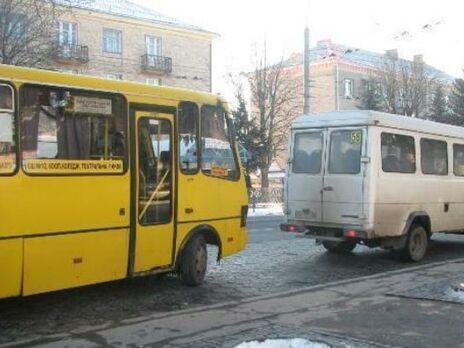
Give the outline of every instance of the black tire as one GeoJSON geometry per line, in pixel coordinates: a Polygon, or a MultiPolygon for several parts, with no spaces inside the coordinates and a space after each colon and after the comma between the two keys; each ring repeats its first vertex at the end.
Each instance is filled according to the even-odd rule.
{"type": "Polygon", "coordinates": [[[207,249],[205,240],[203,236],[197,234],[190,238],[185,247],[181,255],[179,270],[180,279],[185,285],[192,286],[197,286],[202,284],[206,275],[207,265],[207,249]]]}
{"type": "Polygon", "coordinates": [[[340,253],[347,254],[353,251],[357,244],[357,242],[355,241],[350,240],[347,240],[339,242],[331,241],[323,241],[322,244],[327,251],[335,253],[340,253]]]}
{"type": "Polygon", "coordinates": [[[419,225],[412,225],[409,230],[407,239],[406,244],[404,248],[400,250],[400,254],[403,259],[407,261],[417,262],[423,259],[427,251],[430,239],[428,234],[426,230],[423,226],[419,225]]]}

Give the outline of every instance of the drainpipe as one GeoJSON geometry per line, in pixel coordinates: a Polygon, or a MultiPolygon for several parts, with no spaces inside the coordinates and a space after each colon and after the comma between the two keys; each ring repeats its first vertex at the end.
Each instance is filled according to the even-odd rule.
{"type": "Polygon", "coordinates": [[[304,31],[304,101],[303,114],[309,114],[310,110],[310,61],[309,52],[310,48],[309,39],[310,32],[307,26],[304,31]]]}

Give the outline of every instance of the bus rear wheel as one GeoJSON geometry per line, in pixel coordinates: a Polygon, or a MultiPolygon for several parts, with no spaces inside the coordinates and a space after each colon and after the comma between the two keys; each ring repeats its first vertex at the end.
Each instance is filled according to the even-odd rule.
{"type": "Polygon", "coordinates": [[[206,275],[207,265],[207,251],[206,242],[203,236],[197,234],[188,241],[182,253],[179,268],[179,273],[181,281],[188,286],[197,286],[202,284],[206,275]]]}
{"type": "Polygon", "coordinates": [[[349,253],[353,251],[357,244],[356,241],[346,240],[344,241],[339,242],[331,241],[323,241],[322,244],[327,251],[335,253],[349,253]]]}
{"type": "Polygon", "coordinates": [[[429,238],[426,230],[423,226],[419,225],[413,225],[410,229],[408,235],[405,247],[401,251],[401,255],[405,260],[410,261],[417,262],[423,259],[425,255],[428,248],[429,238]]]}

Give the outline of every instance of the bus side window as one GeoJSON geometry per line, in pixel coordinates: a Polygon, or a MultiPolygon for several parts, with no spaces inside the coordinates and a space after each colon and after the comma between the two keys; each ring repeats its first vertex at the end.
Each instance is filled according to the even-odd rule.
{"type": "Polygon", "coordinates": [[[171,126],[170,121],[145,117],[138,120],[138,142],[139,156],[138,160],[139,166],[139,200],[138,211],[140,223],[146,225],[169,222],[171,218],[172,204],[171,142],[171,126]]]}
{"type": "Polygon", "coordinates": [[[424,174],[439,175],[448,175],[448,163],[447,142],[431,139],[427,139],[423,138],[420,143],[421,147],[421,161],[422,171],[424,174]]]}
{"type": "Polygon", "coordinates": [[[11,86],[2,84],[0,87],[0,174],[10,174],[14,172],[16,168],[16,152],[15,135],[16,129],[15,125],[14,100],[14,92],[11,86]]]}
{"type": "Polygon", "coordinates": [[[382,133],[381,140],[382,168],[384,172],[411,173],[416,173],[415,139],[410,136],[388,133],[382,133]]]}
{"type": "Polygon", "coordinates": [[[97,173],[103,169],[106,173],[121,174],[127,162],[126,138],[127,130],[127,114],[122,96],[93,92],[66,90],[62,88],[42,86],[26,86],[21,87],[20,111],[22,156],[24,169],[28,172],[53,174],[53,170],[57,165],[50,167],[46,161],[54,161],[64,168],[60,173],[73,174],[78,173],[86,167],[90,167],[92,172],[97,173]],[[91,164],[91,160],[96,162],[101,160],[112,161],[105,163],[108,167],[91,164]],[[74,162],[74,166],[68,165],[67,161],[82,161],[81,164],[74,162]],[[85,160],[85,167],[81,165],[85,160]]]}
{"type": "Polygon", "coordinates": [[[454,174],[457,176],[464,176],[464,145],[459,144],[455,144],[453,145],[454,161],[453,159],[454,167],[454,174]]]}
{"type": "Polygon", "coordinates": [[[201,115],[202,119],[201,126],[201,159],[202,171],[207,175],[232,180],[236,180],[239,174],[236,160],[231,142],[232,138],[230,131],[227,126],[226,115],[223,109],[220,107],[209,105],[203,105],[201,109],[201,115]]]}
{"type": "Polygon", "coordinates": [[[199,112],[198,107],[195,103],[189,102],[181,102],[178,113],[179,162],[181,172],[188,174],[196,173],[198,170],[198,137],[199,127],[198,123],[199,119],[199,112]]]}

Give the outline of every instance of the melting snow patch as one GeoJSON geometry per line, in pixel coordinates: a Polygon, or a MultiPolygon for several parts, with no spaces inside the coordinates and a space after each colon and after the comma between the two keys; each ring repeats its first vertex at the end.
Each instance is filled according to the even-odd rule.
{"type": "Polygon", "coordinates": [[[253,212],[253,208],[251,206],[249,207],[248,216],[279,216],[283,215],[283,209],[282,204],[277,203],[275,204],[258,205],[253,212]]]}
{"type": "Polygon", "coordinates": [[[462,302],[464,302],[464,283],[460,283],[451,287],[451,292],[450,290],[449,294],[452,298],[462,302]]]}
{"type": "Polygon", "coordinates": [[[254,341],[246,342],[242,343],[234,348],[330,348],[330,346],[322,343],[314,342],[308,341],[310,340],[295,338],[297,339],[270,339],[263,341],[254,341]]]}

